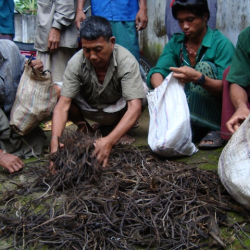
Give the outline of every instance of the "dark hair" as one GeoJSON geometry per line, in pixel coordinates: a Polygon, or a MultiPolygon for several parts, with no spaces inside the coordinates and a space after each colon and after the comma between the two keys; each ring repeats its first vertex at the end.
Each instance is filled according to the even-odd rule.
{"type": "Polygon", "coordinates": [[[174,18],[177,19],[177,13],[180,11],[184,10],[188,10],[194,14],[201,17],[205,15],[206,14],[208,15],[207,20],[209,20],[210,16],[210,12],[208,6],[207,0],[175,0],[175,1],[172,7],[172,13],[174,18]]]}
{"type": "Polygon", "coordinates": [[[110,23],[106,18],[98,16],[91,16],[87,18],[81,23],[80,32],[80,37],[87,40],[95,40],[101,37],[102,37],[108,42],[113,35],[112,30],[111,24],[110,23]]]}

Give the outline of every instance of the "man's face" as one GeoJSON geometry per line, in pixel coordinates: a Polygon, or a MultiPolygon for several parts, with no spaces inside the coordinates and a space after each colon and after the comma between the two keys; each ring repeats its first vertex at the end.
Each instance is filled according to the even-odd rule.
{"type": "Polygon", "coordinates": [[[207,18],[206,16],[202,17],[198,16],[187,10],[182,10],[177,13],[177,19],[180,27],[185,34],[187,38],[195,38],[201,34],[204,30],[206,28],[207,22],[207,18]]]}
{"type": "Polygon", "coordinates": [[[96,69],[108,67],[110,60],[111,55],[115,44],[115,38],[111,37],[109,42],[108,42],[102,37],[99,38],[95,40],[87,40],[82,38],[81,41],[84,55],[91,63],[96,69]]]}

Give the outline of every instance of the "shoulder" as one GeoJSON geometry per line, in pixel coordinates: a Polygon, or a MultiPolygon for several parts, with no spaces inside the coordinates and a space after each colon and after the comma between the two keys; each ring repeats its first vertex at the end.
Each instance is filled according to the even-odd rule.
{"type": "Polygon", "coordinates": [[[213,35],[213,40],[216,41],[222,41],[232,44],[232,42],[224,35],[217,29],[213,30],[211,30],[213,35]]]}
{"type": "Polygon", "coordinates": [[[184,33],[180,32],[177,32],[176,34],[175,32],[170,40],[171,41],[177,41],[175,42],[179,41],[183,41],[185,36],[184,33]]]}
{"type": "Polygon", "coordinates": [[[78,71],[81,66],[83,62],[84,57],[82,48],[81,51],[80,49],[77,53],[76,52],[73,56],[68,62],[67,69],[73,71],[78,71]]]}
{"type": "Polygon", "coordinates": [[[242,31],[239,35],[238,40],[247,42],[248,43],[249,43],[250,37],[250,26],[246,28],[242,30],[242,31]]]}
{"type": "Polygon", "coordinates": [[[134,67],[136,65],[138,65],[138,63],[135,57],[125,48],[121,46],[116,44],[114,48],[114,56],[118,69],[124,69],[134,67]]]}
{"type": "Polygon", "coordinates": [[[175,52],[176,48],[178,51],[181,45],[185,39],[185,37],[184,33],[174,33],[172,37],[167,43],[165,46],[165,48],[169,48],[167,49],[172,48],[175,52]]]}
{"type": "Polygon", "coordinates": [[[232,51],[233,54],[235,48],[233,44],[226,36],[222,34],[219,30],[215,29],[216,30],[211,30],[212,32],[212,39],[211,41],[212,47],[219,49],[219,50],[224,49],[232,51]]]}
{"type": "Polygon", "coordinates": [[[7,53],[14,52],[18,52],[18,53],[20,52],[19,49],[16,44],[12,41],[5,39],[0,39],[0,43],[1,53],[3,54],[5,52],[9,52],[7,53]]]}

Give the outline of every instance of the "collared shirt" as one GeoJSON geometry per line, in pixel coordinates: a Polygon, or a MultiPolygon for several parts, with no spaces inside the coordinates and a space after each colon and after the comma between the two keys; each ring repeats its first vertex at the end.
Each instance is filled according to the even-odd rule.
{"type": "MultiPolygon", "coordinates": [[[[230,65],[234,51],[234,47],[231,41],[223,35],[220,31],[216,30],[212,30],[208,27],[206,34],[203,39],[202,43],[198,51],[196,59],[196,63],[200,61],[205,61],[212,62],[217,67],[218,73],[218,79],[221,80],[223,75],[223,71],[230,65]]],[[[180,67],[184,65],[192,67],[190,63],[188,53],[184,45],[185,41],[185,33],[176,33],[172,38],[166,45],[161,56],[158,61],[155,67],[151,69],[148,75],[147,79],[147,83],[148,87],[153,88],[150,82],[151,75],[155,73],[160,73],[164,78],[171,72],[169,68],[172,67],[180,67]],[[183,49],[183,58],[180,57],[181,49],[183,49]]]]}
{"type": "Polygon", "coordinates": [[[82,50],[76,53],[70,60],[64,73],[62,90],[61,91],[61,95],[73,99],[79,92],[91,107],[99,110],[103,109],[116,102],[122,97],[127,101],[135,99],[141,99],[145,97],[145,93],[138,63],[128,50],[119,45],[115,45],[108,69],[103,83],[101,85],[99,82],[94,68],[89,61],[85,57],[82,50]]]}
{"type": "Polygon", "coordinates": [[[91,7],[92,15],[94,15],[101,16],[106,18],[110,21],[134,21],[139,8],[138,0],[91,0],[91,7]]]}
{"type": "Polygon", "coordinates": [[[15,99],[17,89],[23,70],[25,61],[25,57],[21,55],[19,50],[15,43],[9,40],[0,39],[0,50],[2,57],[0,60],[0,108],[3,108],[5,113],[9,113],[10,112],[15,99]]]}
{"type": "Polygon", "coordinates": [[[228,74],[226,80],[230,82],[235,83],[243,87],[248,87],[250,84],[250,43],[249,45],[250,37],[250,26],[246,28],[240,33],[236,47],[235,53],[233,57],[229,73],[228,74]]]}
{"type": "Polygon", "coordinates": [[[15,33],[14,26],[14,0],[3,0],[1,1],[0,2],[0,24],[1,22],[0,29],[0,33],[3,34],[13,34],[15,33]]]}
{"type": "Polygon", "coordinates": [[[42,52],[47,51],[48,37],[51,28],[53,27],[61,30],[60,41],[60,47],[74,48],[78,48],[78,32],[76,26],[74,22],[75,18],[76,7],[77,5],[76,0],[37,0],[38,9],[37,12],[37,25],[34,48],[42,52]]]}

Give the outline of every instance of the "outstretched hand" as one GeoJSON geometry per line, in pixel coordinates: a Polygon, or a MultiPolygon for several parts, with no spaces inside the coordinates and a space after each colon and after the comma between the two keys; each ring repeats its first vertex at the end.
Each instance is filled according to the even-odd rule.
{"type": "Polygon", "coordinates": [[[8,153],[4,153],[6,154],[3,154],[0,160],[0,164],[1,166],[9,171],[9,173],[13,173],[18,171],[24,167],[24,164],[20,158],[14,155],[8,153]]]}
{"type": "Polygon", "coordinates": [[[250,110],[248,108],[244,107],[240,108],[239,107],[236,111],[226,124],[227,129],[232,133],[235,133],[239,127],[244,121],[250,113],[250,110]]]}

